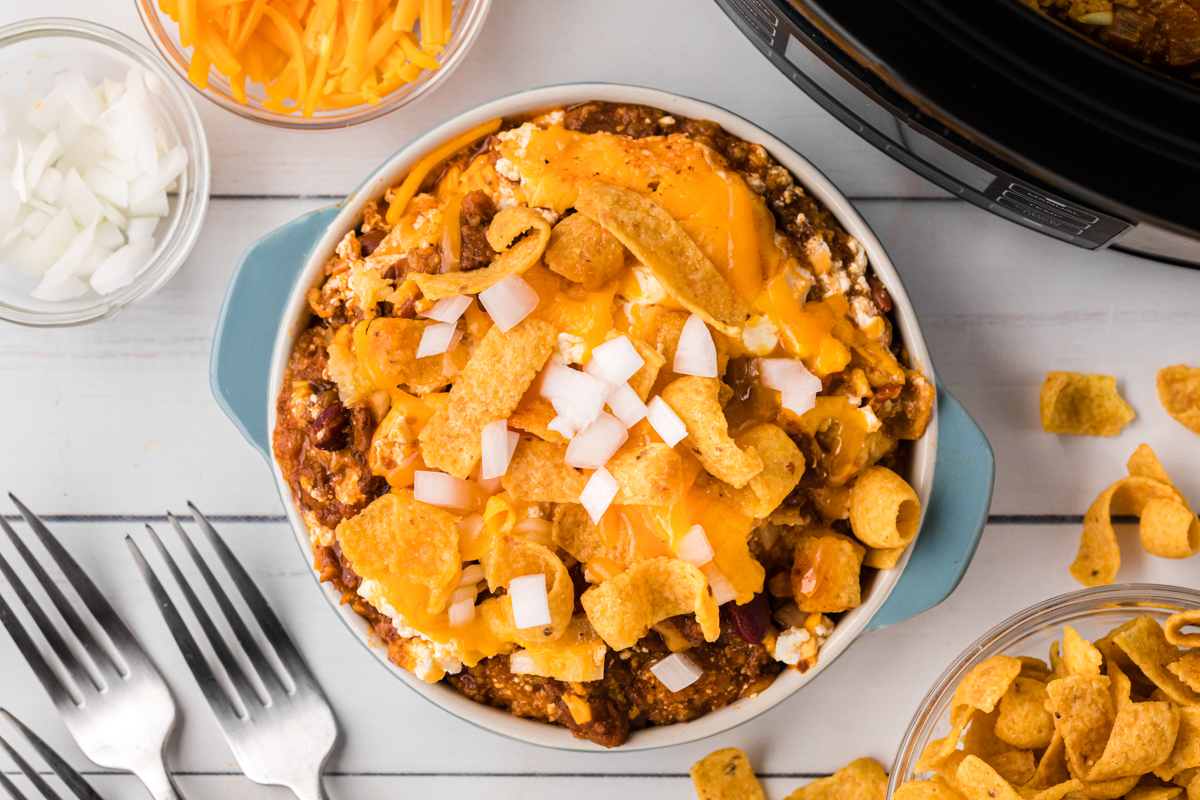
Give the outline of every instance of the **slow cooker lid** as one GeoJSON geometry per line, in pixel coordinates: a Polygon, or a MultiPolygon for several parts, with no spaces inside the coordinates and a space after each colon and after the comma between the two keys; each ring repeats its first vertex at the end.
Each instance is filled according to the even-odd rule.
{"type": "Polygon", "coordinates": [[[776,0],[777,8],[790,16],[799,16],[826,35],[841,53],[914,104],[973,142],[1038,177],[1112,211],[1194,234],[1200,233],[1200,204],[1186,198],[1185,189],[1200,185],[1200,90],[1123,58],[1021,5],[1017,0],[862,0],[849,6],[840,0],[776,0]]]}

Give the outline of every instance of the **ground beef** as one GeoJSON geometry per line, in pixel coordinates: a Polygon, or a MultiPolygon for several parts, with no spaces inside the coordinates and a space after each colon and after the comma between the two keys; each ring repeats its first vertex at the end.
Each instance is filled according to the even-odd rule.
{"type": "Polygon", "coordinates": [[[328,357],[325,342],[326,328],[314,327],[305,331],[298,339],[284,375],[283,388],[277,399],[277,421],[273,439],[273,449],[276,460],[287,479],[294,498],[302,514],[313,518],[326,528],[333,529],[341,520],[353,517],[387,489],[386,480],[371,473],[366,456],[377,423],[370,410],[360,403],[350,406],[351,433],[344,448],[331,452],[315,447],[312,421],[322,408],[335,401],[336,393],[324,375],[328,357]],[[362,500],[348,503],[339,498],[334,483],[340,480],[352,483],[362,500]],[[311,410],[307,416],[299,416],[298,406],[311,410]],[[335,395],[327,401],[321,397],[327,393],[335,395]],[[313,398],[308,401],[298,401],[297,396],[313,398]]]}
{"type": "Polygon", "coordinates": [[[713,643],[705,642],[692,614],[669,620],[692,645],[686,655],[705,671],[700,679],[679,693],[669,692],[649,669],[671,653],[657,633],[651,632],[633,647],[620,653],[608,652],[603,680],[581,684],[528,675],[515,675],[510,672],[507,655],[492,657],[447,679],[458,689],[474,701],[509,711],[517,716],[565,725],[575,735],[609,748],[624,744],[631,730],[691,720],[769,686],[782,668],[761,645],[747,644],[732,631],[727,614],[723,611],[720,637],[713,643]],[[589,717],[579,722],[569,706],[586,702],[589,717]]]}
{"type": "Polygon", "coordinates": [[[491,263],[496,254],[487,240],[486,231],[497,211],[492,200],[485,192],[477,190],[469,193],[463,198],[460,209],[461,229],[461,245],[460,268],[465,271],[484,267],[491,263]]]}

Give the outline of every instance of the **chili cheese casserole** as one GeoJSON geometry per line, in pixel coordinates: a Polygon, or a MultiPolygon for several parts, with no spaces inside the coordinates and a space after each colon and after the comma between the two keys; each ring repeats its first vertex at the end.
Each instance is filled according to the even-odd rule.
{"type": "Polygon", "coordinates": [[[393,662],[429,682],[445,681],[473,700],[569,728],[574,735],[612,748],[642,727],[687,721],[767,688],[781,669],[813,667],[838,614],[859,605],[863,583],[877,569],[893,569],[917,531],[920,501],[904,479],[906,442],[924,435],[935,393],[893,336],[889,293],[870,272],[864,250],[761,146],[733,137],[713,122],[671,116],[654,108],[592,102],[517,119],[493,120],[425,155],[346,235],[308,296],[312,320],[297,339],[278,397],[273,451],[311,535],[316,568],[374,628],[393,662]]]}

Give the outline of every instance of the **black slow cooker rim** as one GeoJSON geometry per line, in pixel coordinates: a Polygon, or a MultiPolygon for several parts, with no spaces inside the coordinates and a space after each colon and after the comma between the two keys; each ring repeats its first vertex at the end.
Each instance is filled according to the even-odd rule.
{"type": "Polygon", "coordinates": [[[1200,90],[1117,55],[1012,0],[860,0],[852,8],[836,0],[774,0],[773,5],[797,24],[822,33],[812,41],[867,84],[883,84],[894,95],[982,149],[1100,208],[1135,219],[1146,219],[1193,236],[1200,231],[1200,204],[1184,201],[1186,188],[1200,184],[1200,137],[1186,135],[1200,119],[1200,90]],[[1007,43],[1021,41],[1020,53],[1007,43]]]}

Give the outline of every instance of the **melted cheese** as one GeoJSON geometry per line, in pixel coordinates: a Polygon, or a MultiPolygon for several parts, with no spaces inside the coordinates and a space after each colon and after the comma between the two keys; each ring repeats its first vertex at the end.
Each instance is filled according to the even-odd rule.
{"type": "Polygon", "coordinates": [[[501,142],[498,149],[522,174],[522,188],[530,206],[549,208],[560,214],[573,206],[581,188],[594,183],[614,184],[650,196],[675,218],[741,296],[754,301],[762,286],[764,267],[776,265],[782,257],[774,242],[774,219],[763,203],[735,172],[725,169],[711,149],[680,134],[636,140],[604,133],[584,134],[556,126],[532,131],[523,148],[511,139],[501,142]]]}

